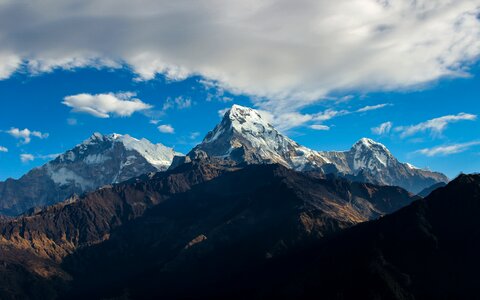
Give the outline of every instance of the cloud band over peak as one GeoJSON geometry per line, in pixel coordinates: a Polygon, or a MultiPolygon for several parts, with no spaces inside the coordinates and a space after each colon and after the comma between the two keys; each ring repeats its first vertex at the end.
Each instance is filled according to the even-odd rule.
{"type": "MultiPolygon", "coordinates": [[[[48,72],[57,68],[69,69],[86,66],[116,68],[126,65],[132,69],[140,80],[148,80],[160,73],[173,80],[181,80],[191,75],[200,75],[235,93],[252,94],[263,109],[293,111],[312,103],[334,91],[343,90],[389,90],[409,88],[424,84],[445,76],[466,76],[468,65],[476,60],[480,53],[479,0],[422,0],[412,1],[390,0],[386,1],[366,0],[313,1],[309,0],[231,1],[204,0],[198,1],[142,1],[140,6],[137,2],[122,0],[75,0],[67,3],[58,0],[28,1],[4,0],[0,6],[0,78],[7,78],[21,67],[32,73],[48,72]]],[[[96,110],[86,105],[80,109],[103,118],[110,113],[96,110]]]]}

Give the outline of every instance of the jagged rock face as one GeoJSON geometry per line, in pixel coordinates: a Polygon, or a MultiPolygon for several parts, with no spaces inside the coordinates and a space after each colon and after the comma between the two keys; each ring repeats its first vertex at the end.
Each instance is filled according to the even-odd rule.
{"type": "Polygon", "coordinates": [[[249,164],[268,163],[277,163],[296,170],[320,169],[329,162],[317,152],[302,146],[280,133],[259,113],[252,109],[236,105],[233,105],[231,109],[226,113],[221,123],[216,126],[214,130],[208,133],[202,142],[191,151],[189,156],[196,155],[200,150],[212,157],[221,157],[230,159],[237,162],[245,162],[249,164]]]}
{"type": "Polygon", "coordinates": [[[322,152],[322,154],[333,162],[337,169],[339,174],[353,180],[357,180],[382,185],[395,185],[407,189],[413,193],[417,193],[430,186],[437,183],[444,183],[448,182],[448,178],[443,174],[417,168],[407,163],[402,163],[397,160],[385,146],[370,139],[364,138],[355,143],[349,151],[341,152],[322,152]]]}
{"type": "Polygon", "coordinates": [[[209,132],[202,142],[187,155],[191,158],[198,157],[200,152],[212,157],[229,159],[239,163],[255,164],[262,163],[278,163],[298,171],[318,171],[326,174],[333,173],[356,180],[378,184],[399,186],[416,193],[427,187],[439,182],[448,182],[448,178],[444,174],[416,168],[408,164],[399,162],[385,146],[370,139],[363,138],[353,145],[351,149],[343,152],[327,151],[316,151],[300,145],[279,132],[258,112],[250,108],[233,105],[213,131],[209,132]]]}
{"type": "Polygon", "coordinates": [[[87,140],[42,166],[32,170],[18,180],[10,179],[4,182],[0,182],[0,214],[16,215],[33,207],[48,205],[62,201],[73,194],[80,194],[94,189],[104,185],[123,181],[150,172],[162,171],[168,168],[174,156],[179,154],[172,149],[159,144],[155,145],[144,139],[138,140],[127,135],[112,134],[106,136],[96,133],[87,140]]]}

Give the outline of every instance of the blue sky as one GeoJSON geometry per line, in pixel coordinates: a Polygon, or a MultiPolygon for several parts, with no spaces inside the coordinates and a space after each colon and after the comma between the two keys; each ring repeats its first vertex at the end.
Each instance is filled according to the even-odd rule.
{"type": "Polygon", "coordinates": [[[235,103],[260,109],[278,128],[303,145],[320,150],[346,150],[360,137],[370,137],[385,144],[399,160],[443,172],[452,177],[461,172],[476,172],[480,170],[479,102],[480,70],[480,0],[339,0],[335,1],[287,0],[233,0],[229,1],[207,0],[190,1],[146,0],[137,1],[121,0],[47,0],[41,1],[3,0],[0,5],[0,179],[17,178],[32,168],[43,164],[55,154],[66,151],[87,138],[94,132],[127,134],[171,146],[185,154],[219,121],[219,112],[235,103]]]}
{"type": "MultiPolygon", "coordinates": [[[[60,71],[39,75],[17,74],[6,80],[0,81],[0,96],[3,108],[0,112],[0,145],[7,148],[9,152],[0,152],[0,178],[19,177],[33,167],[40,165],[51,159],[50,155],[66,151],[90,136],[93,132],[129,134],[139,138],[144,137],[154,142],[160,142],[186,154],[220,119],[218,111],[228,107],[235,103],[252,107],[252,98],[223,91],[205,86],[199,76],[180,81],[170,81],[161,76],[149,81],[134,81],[135,75],[127,69],[113,71],[88,68],[73,71],[60,71]],[[108,118],[100,118],[88,113],[72,112],[71,108],[62,103],[65,97],[82,93],[94,94],[135,92],[137,98],[153,107],[149,110],[136,112],[128,117],[112,116],[108,118]],[[41,138],[33,136],[28,144],[8,133],[11,128],[27,129],[49,135],[41,138]],[[169,125],[174,129],[174,133],[163,133],[157,127],[161,125],[169,125]],[[20,154],[31,154],[36,158],[32,161],[21,162],[20,154]],[[175,99],[182,99],[183,107],[175,103],[175,99]],[[166,103],[173,104],[167,109],[166,103]]],[[[334,110],[351,112],[322,122],[312,122],[284,130],[292,138],[302,144],[317,150],[346,150],[360,137],[370,137],[383,143],[402,161],[407,161],[417,166],[445,172],[448,176],[454,176],[460,172],[476,172],[480,170],[480,146],[472,143],[480,141],[478,120],[461,120],[450,123],[438,134],[428,129],[402,138],[402,131],[396,132],[395,127],[416,125],[440,117],[465,113],[476,115],[480,112],[480,67],[474,66],[470,78],[444,79],[419,89],[392,92],[357,94],[353,93],[339,94],[333,99],[321,101],[300,111],[304,114],[316,114],[334,110]],[[442,152],[428,156],[418,150],[471,143],[457,153],[442,152]],[[392,128],[389,133],[379,134],[373,133],[372,129],[386,122],[392,122],[392,128]],[[328,126],[330,130],[315,130],[309,127],[313,124],[328,126]],[[366,107],[373,108],[364,112],[354,112],[366,107]],[[381,104],[386,106],[373,109],[381,104]]]]}

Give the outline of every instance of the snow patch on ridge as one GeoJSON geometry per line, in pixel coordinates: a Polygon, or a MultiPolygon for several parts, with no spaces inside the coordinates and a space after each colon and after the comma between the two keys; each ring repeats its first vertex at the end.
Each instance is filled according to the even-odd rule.
{"type": "Polygon", "coordinates": [[[111,159],[111,157],[101,154],[96,154],[92,155],[88,155],[88,156],[84,158],[84,162],[88,164],[101,164],[105,162],[106,161],[111,159]]]}
{"type": "Polygon", "coordinates": [[[410,169],[415,170],[419,170],[421,169],[409,163],[405,163],[405,165],[410,169]]]}
{"type": "MultiPolygon", "coordinates": [[[[103,135],[97,132],[88,139],[78,146],[83,153],[87,150],[89,146],[105,142],[112,142],[112,147],[117,143],[122,143],[126,150],[136,151],[140,155],[150,164],[159,170],[164,170],[168,168],[174,156],[179,156],[183,154],[176,152],[172,149],[161,144],[154,144],[145,138],[140,140],[132,137],[129,135],[123,135],[115,133],[108,135],[103,135]]],[[[101,158],[95,158],[91,157],[89,161],[93,161],[101,158]]]]}
{"type": "Polygon", "coordinates": [[[78,175],[74,172],[64,167],[62,167],[56,170],[52,169],[51,165],[47,165],[47,170],[50,177],[55,183],[61,186],[72,184],[78,186],[83,190],[89,189],[93,187],[93,183],[90,181],[78,175]]]}
{"type": "Polygon", "coordinates": [[[123,143],[123,144],[127,150],[134,150],[146,159],[149,163],[155,167],[160,170],[166,169],[170,165],[172,160],[175,155],[182,155],[176,152],[172,149],[165,146],[161,144],[153,144],[146,139],[139,140],[132,137],[128,135],[117,135],[114,139],[118,141],[123,143]]]}

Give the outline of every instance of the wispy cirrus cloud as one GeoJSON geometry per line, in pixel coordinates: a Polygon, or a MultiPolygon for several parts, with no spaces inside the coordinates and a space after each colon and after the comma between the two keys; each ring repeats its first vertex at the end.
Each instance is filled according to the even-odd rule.
{"type": "Polygon", "coordinates": [[[25,154],[20,154],[20,159],[22,162],[23,163],[27,163],[33,161],[37,159],[46,160],[52,160],[62,154],[60,153],[51,154],[43,155],[36,155],[29,153],[23,153],[25,154]]]}
{"type": "Polygon", "coordinates": [[[326,131],[330,130],[330,127],[326,125],[318,124],[317,124],[310,125],[310,128],[316,130],[322,131],[326,131]]]}
{"type": "Polygon", "coordinates": [[[379,109],[383,108],[387,106],[391,106],[391,104],[389,103],[384,103],[382,104],[375,105],[369,106],[365,106],[357,110],[356,112],[365,112],[379,109]]]}
{"type": "Polygon", "coordinates": [[[184,109],[189,108],[192,106],[192,102],[191,98],[186,97],[182,96],[177,96],[179,97],[171,98],[167,98],[164,103],[163,105],[163,109],[164,111],[175,108],[178,109],[184,109]]]}
{"type": "Polygon", "coordinates": [[[480,141],[472,141],[474,142],[461,143],[446,145],[437,146],[432,148],[427,148],[421,149],[415,152],[431,157],[438,156],[445,156],[459,153],[464,152],[475,146],[476,146],[480,145],[480,141]]]}
{"type": "Polygon", "coordinates": [[[330,120],[336,117],[343,116],[351,113],[350,111],[344,110],[342,110],[328,109],[324,111],[313,115],[312,118],[316,121],[322,122],[330,120]]]}
{"type": "Polygon", "coordinates": [[[31,142],[32,137],[35,137],[40,139],[44,139],[48,137],[50,135],[47,133],[43,133],[39,131],[31,130],[27,128],[21,130],[18,128],[13,127],[9,130],[4,131],[12,136],[17,139],[20,139],[22,144],[27,144],[31,142]]]}
{"type": "Polygon", "coordinates": [[[344,110],[328,109],[322,112],[313,115],[313,119],[316,121],[327,121],[334,118],[338,117],[352,114],[372,111],[384,108],[388,106],[389,106],[393,105],[389,103],[383,103],[381,104],[373,105],[369,106],[365,106],[355,110],[344,110]]]}
{"type": "Polygon", "coordinates": [[[447,128],[449,124],[454,123],[461,121],[474,121],[477,119],[477,115],[465,113],[463,112],[456,115],[448,115],[428,120],[414,125],[406,126],[400,126],[395,128],[395,131],[400,132],[400,137],[404,138],[410,136],[420,133],[429,132],[431,135],[436,136],[441,135],[446,128],[447,128]]]}
{"type": "Polygon", "coordinates": [[[391,131],[393,124],[392,122],[388,121],[389,122],[385,122],[376,127],[372,128],[371,129],[372,133],[379,135],[382,135],[387,134],[391,131]]]}
{"type": "Polygon", "coordinates": [[[309,122],[313,120],[313,116],[309,114],[303,114],[296,112],[288,112],[277,115],[270,114],[265,111],[261,111],[260,114],[268,121],[281,131],[288,131],[289,129],[304,125],[304,124],[309,122]]]}
{"type": "Polygon", "coordinates": [[[99,118],[108,118],[112,116],[129,117],[135,112],[147,110],[153,107],[152,105],[145,103],[139,99],[134,97],[137,95],[134,93],[128,92],[126,93],[117,93],[95,94],[91,94],[85,93],[68,96],[65,97],[62,103],[67,106],[72,108],[73,113],[74,112],[86,113],[99,118]]]}
{"type": "MultiPolygon", "coordinates": [[[[321,123],[343,116],[380,109],[392,105],[390,104],[378,104],[380,105],[369,106],[365,106],[361,108],[353,110],[341,109],[335,109],[331,108],[315,113],[307,114],[296,112],[286,112],[278,114],[275,114],[267,110],[257,109],[257,111],[262,117],[281,131],[287,131],[293,128],[301,126],[306,126],[316,130],[327,130],[331,127],[321,123]]],[[[217,112],[221,118],[231,108],[228,107],[217,112]]]]}
{"type": "Polygon", "coordinates": [[[0,152],[8,152],[8,148],[4,147],[5,146],[0,146],[0,152]]]}
{"type": "Polygon", "coordinates": [[[175,131],[173,127],[169,124],[164,124],[157,127],[157,129],[162,133],[173,134],[175,131]]]}
{"type": "Polygon", "coordinates": [[[20,154],[20,159],[22,163],[27,163],[34,160],[36,158],[31,154],[25,153],[27,154],[20,154]]]}
{"type": "Polygon", "coordinates": [[[56,158],[62,154],[63,153],[52,153],[54,154],[40,155],[35,156],[35,158],[36,158],[44,160],[51,160],[56,158]]]}

